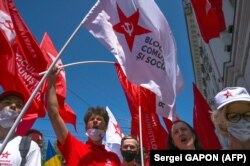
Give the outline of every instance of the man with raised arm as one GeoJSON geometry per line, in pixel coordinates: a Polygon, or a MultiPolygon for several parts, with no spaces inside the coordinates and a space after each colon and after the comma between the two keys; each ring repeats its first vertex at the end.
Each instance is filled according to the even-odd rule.
{"type": "Polygon", "coordinates": [[[56,135],[57,139],[57,145],[63,157],[68,165],[76,166],[89,165],[103,165],[116,166],[120,165],[120,161],[118,157],[115,153],[107,151],[102,143],[103,138],[107,129],[109,118],[108,114],[105,108],[99,107],[94,108],[90,107],[85,114],[84,118],[86,133],[88,137],[88,142],[84,143],[77,139],[70,133],[65,124],[58,111],[59,109],[58,103],[56,95],[56,89],[55,84],[56,78],[61,69],[55,67],[49,76],[49,87],[47,97],[47,106],[48,114],[56,135]]]}

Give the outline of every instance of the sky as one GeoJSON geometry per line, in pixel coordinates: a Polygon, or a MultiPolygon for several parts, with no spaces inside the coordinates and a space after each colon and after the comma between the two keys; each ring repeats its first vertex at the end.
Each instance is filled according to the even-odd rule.
{"type": "MultiPolygon", "coordinates": [[[[67,90],[67,95],[66,102],[70,105],[77,115],[77,134],[71,125],[67,125],[70,131],[77,137],[82,140],[86,140],[85,131],[85,127],[83,121],[83,117],[88,107],[93,106],[108,106],[113,113],[125,135],[130,133],[130,115],[127,102],[117,76],[115,68],[112,64],[84,64],[66,68],[67,90]]],[[[39,44],[44,33],[48,32],[56,48],[59,52],[73,32],[94,4],[96,0],[75,0],[71,1],[67,0],[14,0],[16,6],[20,14],[39,44]]],[[[185,20],[182,4],[182,0],[154,0],[158,5],[167,19],[174,35],[176,41],[178,58],[178,63],[184,79],[184,88],[181,93],[177,96],[177,100],[176,107],[178,116],[192,125],[193,107],[193,96],[192,83],[194,79],[185,20]]],[[[110,61],[117,62],[112,54],[83,27],[76,35],[63,53],[61,57],[63,64],[65,64],[82,61],[110,61]]],[[[45,139],[56,140],[55,135],[47,116],[37,120],[33,127],[40,130],[44,134],[45,139]]]]}

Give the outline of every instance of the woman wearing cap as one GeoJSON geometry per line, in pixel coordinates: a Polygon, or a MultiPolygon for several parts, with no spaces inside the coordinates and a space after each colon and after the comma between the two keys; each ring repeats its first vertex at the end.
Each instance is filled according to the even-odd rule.
{"type": "Polygon", "coordinates": [[[250,96],[245,88],[241,87],[229,87],[224,89],[215,96],[215,104],[217,111],[214,111],[212,115],[212,119],[216,129],[217,129],[218,133],[222,135],[226,143],[223,147],[225,149],[250,149],[250,96]]]}

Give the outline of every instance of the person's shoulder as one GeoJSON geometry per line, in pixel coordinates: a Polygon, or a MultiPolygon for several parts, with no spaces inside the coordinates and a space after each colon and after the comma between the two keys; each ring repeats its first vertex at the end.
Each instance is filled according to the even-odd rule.
{"type": "Polygon", "coordinates": [[[22,138],[22,136],[17,136],[15,137],[7,143],[13,144],[16,143],[14,144],[18,143],[19,144],[22,138]]]}
{"type": "Polygon", "coordinates": [[[14,148],[17,148],[19,145],[22,137],[21,136],[17,136],[15,137],[8,142],[6,146],[6,148],[12,148],[10,149],[14,148]]]}
{"type": "Polygon", "coordinates": [[[68,133],[64,141],[65,142],[59,143],[61,142],[57,141],[57,145],[60,146],[66,146],[64,145],[68,146],[71,145],[69,146],[73,145],[76,146],[76,144],[78,148],[82,148],[82,146],[86,146],[86,143],[83,142],[75,137],[72,133],[68,132],[68,133]]]}
{"type": "Polygon", "coordinates": [[[108,155],[117,161],[121,162],[120,161],[120,160],[117,154],[111,151],[109,151],[105,149],[108,155]]]}
{"type": "MultiPolygon", "coordinates": [[[[40,148],[36,142],[31,139],[30,142],[30,146],[29,151],[38,150],[40,151],[40,148]]],[[[22,138],[26,137],[28,136],[18,136],[16,137],[12,140],[18,143],[18,146],[21,142],[22,138]]]]}
{"type": "Polygon", "coordinates": [[[35,141],[31,140],[30,146],[30,150],[38,150],[36,149],[40,150],[40,148],[36,142],[35,141]]]}

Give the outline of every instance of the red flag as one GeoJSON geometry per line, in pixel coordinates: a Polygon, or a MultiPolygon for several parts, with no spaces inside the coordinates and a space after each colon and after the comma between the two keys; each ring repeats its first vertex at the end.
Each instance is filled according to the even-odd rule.
{"type": "Polygon", "coordinates": [[[172,119],[175,115],[175,98],[178,92],[182,87],[183,82],[179,70],[177,63],[176,50],[174,39],[167,21],[157,5],[154,1],[147,1],[131,0],[127,1],[121,0],[104,0],[98,2],[93,9],[89,13],[83,25],[95,37],[107,47],[114,55],[120,64],[123,71],[130,81],[152,91],[156,95],[155,104],[157,107],[156,111],[160,115],[172,119]]]}
{"type": "Polygon", "coordinates": [[[194,103],[193,122],[194,129],[202,145],[202,148],[205,149],[213,149],[217,150],[221,149],[221,146],[219,142],[218,138],[215,133],[215,128],[211,120],[211,112],[210,114],[211,109],[201,93],[194,83],[193,83],[194,103]]]}
{"type": "Polygon", "coordinates": [[[9,80],[14,80],[16,63],[15,58],[15,57],[11,55],[13,54],[12,49],[6,37],[6,36],[2,30],[1,28],[0,31],[0,41],[1,45],[0,56],[0,67],[1,73],[0,80],[0,84],[3,88],[4,89],[10,89],[15,86],[15,83],[9,80]]]}
{"type": "MultiPolygon", "coordinates": [[[[69,123],[73,125],[75,128],[76,131],[76,116],[72,109],[71,110],[70,106],[65,103],[66,93],[66,88],[67,90],[66,83],[65,71],[61,70],[59,74],[56,81],[56,93],[59,105],[59,112],[61,116],[65,123],[69,123]]],[[[58,53],[54,46],[54,45],[49,36],[47,33],[45,33],[41,43],[40,45],[41,49],[47,57],[46,59],[49,59],[48,67],[50,66],[53,61],[56,57],[58,53]]],[[[62,61],[58,59],[57,64],[58,66],[62,65],[62,61]]]]}
{"type": "Polygon", "coordinates": [[[166,128],[167,126],[168,134],[170,132],[171,128],[173,122],[169,119],[165,118],[163,118],[163,120],[165,124],[166,128]]]}
{"type": "Polygon", "coordinates": [[[210,39],[214,38],[219,37],[220,33],[226,29],[224,15],[222,9],[222,0],[191,0],[193,8],[194,8],[195,15],[200,29],[201,35],[206,43],[208,43],[210,39]]]}
{"type": "MultiPolygon", "coordinates": [[[[0,50],[0,63],[1,76],[0,83],[4,90],[15,90],[19,91],[23,93],[26,101],[28,99],[40,80],[40,78],[37,78],[32,74],[41,72],[45,70],[47,65],[47,62],[42,53],[38,45],[33,36],[23,21],[13,3],[11,0],[1,0],[0,11],[0,24],[1,36],[0,34],[1,46],[3,42],[4,48],[0,50]]],[[[41,117],[45,117],[45,109],[43,101],[43,92],[44,91],[40,90],[35,97],[23,120],[32,118],[41,117]]]]}
{"type": "MultiPolygon", "coordinates": [[[[2,74],[0,78],[0,85],[4,86],[3,87],[3,89],[15,89],[12,87],[15,87],[15,82],[10,82],[10,80],[15,80],[14,74],[16,69],[16,65],[15,56],[13,56],[12,48],[11,47],[8,41],[8,40],[2,30],[1,28],[0,31],[0,41],[1,45],[0,58],[0,69],[2,74]]],[[[16,133],[18,135],[23,135],[32,127],[35,122],[37,118],[37,114],[32,114],[30,113],[25,116],[19,124],[17,128],[16,133]]]]}
{"type": "Polygon", "coordinates": [[[129,106],[132,119],[131,126],[131,134],[137,136],[139,136],[139,114],[138,109],[140,105],[141,107],[141,117],[142,125],[143,143],[147,151],[148,152],[153,149],[166,149],[167,143],[167,139],[168,135],[164,128],[163,128],[161,124],[158,116],[156,113],[156,107],[155,105],[156,95],[147,89],[140,86],[132,83],[128,80],[127,79],[122,70],[119,64],[116,64],[116,67],[119,79],[126,96],[127,100],[129,106]]]}

